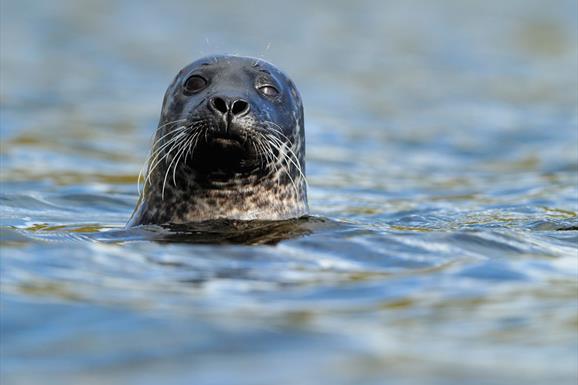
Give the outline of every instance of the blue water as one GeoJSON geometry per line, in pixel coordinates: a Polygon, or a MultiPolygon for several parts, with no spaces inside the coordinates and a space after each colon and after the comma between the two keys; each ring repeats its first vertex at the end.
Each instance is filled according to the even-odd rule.
{"type": "Polygon", "coordinates": [[[53,0],[49,2],[2,0],[0,7],[1,248],[0,255],[0,383],[5,384],[299,384],[576,384],[578,371],[578,4],[569,0],[452,1],[275,1],[201,3],[172,0],[157,3],[103,0],[53,0]],[[311,218],[284,224],[262,224],[257,234],[237,226],[234,233],[179,234],[158,228],[123,230],[137,200],[137,175],[148,153],[165,89],[179,68],[202,55],[222,52],[262,57],[276,64],[293,78],[304,98],[311,218]]]}

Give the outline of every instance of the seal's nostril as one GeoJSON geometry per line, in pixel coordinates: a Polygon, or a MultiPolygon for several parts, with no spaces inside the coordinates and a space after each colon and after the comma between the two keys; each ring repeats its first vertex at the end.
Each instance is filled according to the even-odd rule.
{"type": "Polygon", "coordinates": [[[223,114],[227,113],[228,111],[228,107],[226,102],[223,98],[219,97],[215,97],[210,100],[211,104],[214,108],[215,109],[223,114]]]}
{"type": "Polygon", "coordinates": [[[211,109],[224,115],[229,113],[233,116],[240,116],[245,115],[249,111],[250,107],[249,103],[242,99],[238,99],[230,103],[230,99],[224,97],[216,96],[211,98],[209,102],[211,109]]]}
{"type": "Polygon", "coordinates": [[[231,109],[231,111],[233,115],[238,116],[243,115],[249,111],[249,104],[245,101],[240,99],[233,102],[231,109]]]}

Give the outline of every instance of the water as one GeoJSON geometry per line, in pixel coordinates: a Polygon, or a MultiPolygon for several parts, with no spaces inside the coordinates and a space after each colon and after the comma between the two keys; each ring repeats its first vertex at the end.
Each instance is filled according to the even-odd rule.
{"type": "Polygon", "coordinates": [[[578,39],[577,4],[570,0],[452,1],[309,1],[199,4],[173,0],[157,2],[97,0],[2,1],[0,10],[2,170],[1,331],[1,384],[503,384],[575,384],[578,376],[578,39]],[[311,217],[296,222],[261,224],[255,229],[228,222],[222,232],[168,230],[159,228],[122,230],[137,199],[136,179],[149,147],[165,89],[178,68],[203,55],[221,52],[264,57],[285,70],[299,86],[305,102],[311,217]]]}

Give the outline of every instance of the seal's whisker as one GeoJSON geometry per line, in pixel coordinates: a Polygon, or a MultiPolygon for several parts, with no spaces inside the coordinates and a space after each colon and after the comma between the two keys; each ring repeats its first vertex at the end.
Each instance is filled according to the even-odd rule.
{"type": "Polygon", "coordinates": [[[149,158],[153,163],[155,158],[161,154],[161,152],[173,142],[179,139],[181,134],[186,131],[187,127],[185,126],[181,126],[164,135],[156,140],[153,146],[153,150],[150,155],[149,158]],[[164,143],[159,145],[160,141],[168,135],[175,135],[171,138],[164,143]]]}
{"type": "Polygon", "coordinates": [[[251,145],[252,145],[258,160],[260,166],[263,167],[266,165],[265,162],[262,152],[260,152],[254,140],[250,141],[251,145]]]}
{"type": "Polygon", "coordinates": [[[307,186],[308,182],[307,179],[302,169],[301,163],[294,152],[289,146],[284,147],[288,150],[288,155],[287,159],[294,165],[305,183],[307,186]]]}
{"type": "Polygon", "coordinates": [[[163,135],[156,140],[152,147],[155,148],[156,145],[166,137],[170,135],[173,135],[179,132],[186,131],[195,131],[196,129],[204,124],[203,121],[195,121],[193,122],[192,122],[187,125],[182,125],[176,128],[170,129],[172,130],[163,135]]]}
{"type": "Polygon", "coordinates": [[[183,136],[187,133],[181,132],[176,137],[171,139],[171,142],[164,145],[165,146],[171,145],[168,151],[161,157],[161,152],[159,151],[155,157],[155,159],[151,162],[151,166],[147,172],[147,176],[145,180],[145,187],[147,183],[151,183],[151,179],[153,172],[156,168],[160,164],[170,155],[172,151],[179,142],[177,141],[183,136]]]}
{"type": "Polygon", "coordinates": [[[153,150],[149,159],[151,160],[150,164],[152,164],[156,161],[158,157],[162,155],[164,149],[165,149],[173,143],[177,141],[181,138],[184,133],[185,132],[180,132],[172,138],[157,148],[153,150]]]}
{"type": "Polygon", "coordinates": [[[150,179],[153,174],[153,171],[162,163],[167,160],[168,157],[171,156],[172,151],[177,148],[180,143],[178,140],[172,143],[169,148],[163,156],[156,160],[155,161],[155,162],[151,167],[149,174],[147,177],[147,181],[145,181],[145,184],[148,180],[151,184],[152,183],[150,179]]]}
{"type": "Polygon", "coordinates": [[[153,149],[164,139],[168,136],[173,135],[174,135],[187,129],[187,125],[182,125],[172,129],[166,133],[157,138],[153,143],[152,146],[153,149]]]}
{"type": "MultiPolygon", "coordinates": [[[[177,148],[173,157],[167,168],[163,182],[161,197],[164,201],[164,194],[167,178],[169,174],[172,166],[173,171],[172,176],[173,184],[176,188],[176,171],[179,163],[184,153],[189,149],[190,149],[190,145],[195,138],[195,135],[199,134],[202,130],[203,124],[202,122],[196,122],[199,124],[194,124],[189,127],[196,131],[194,134],[184,139],[176,144],[177,148]]],[[[169,154],[172,150],[172,146],[169,152],[169,154]]]]}
{"type": "Polygon", "coordinates": [[[206,140],[206,137],[209,125],[205,122],[203,122],[202,126],[201,124],[198,131],[198,135],[193,146],[192,145],[191,154],[194,154],[194,151],[199,142],[200,138],[203,136],[204,136],[206,140]]]}
{"type": "Polygon", "coordinates": [[[288,164],[288,160],[289,160],[287,153],[283,151],[280,144],[272,141],[270,143],[275,146],[278,150],[278,152],[282,155],[281,162],[286,166],[282,169],[290,180],[294,188],[296,195],[299,196],[299,190],[295,181],[295,180],[291,174],[291,171],[290,164],[288,164]]]}
{"type": "MultiPolygon", "coordinates": [[[[274,138],[279,148],[290,151],[288,152],[282,151],[283,156],[283,160],[285,161],[286,168],[290,170],[292,164],[296,169],[298,173],[298,177],[307,185],[307,181],[302,172],[301,167],[299,163],[292,159],[292,156],[296,156],[291,149],[287,144],[280,141],[276,138],[274,138]]],[[[297,191],[297,195],[299,195],[299,191],[297,191]]]]}
{"type": "MultiPolygon", "coordinates": [[[[283,163],[286,167],[283,168],[283,170],[289,179],[295,191],[297,197],[298,195],[299,197],[299,190],[295,181],[290,171],[290,165],[285,162],[286,163],[283,163]]],[[[277,143],[271,141],[270,144],[278,149],[278,151],[282,156],[281,160],[282,162],[287,159],[287,156],[285,152],[281,149],[279,144],[275,144],[277,143]]],[[[277,164],[276,167],[278,167],[277,164]]]]}
{"type": "Polygon", "coordinates": [[[291,142],[291,141],[283,132],[282,128],[277,124],[271,121],[265,121],[264,123],[267,128],[271,131],[275,132],[288,141],[291,142]]]}
{"type": "Polygon", "coordinates": [[[179,153],[184,146],[185,140],[181,141],[179,141],[174,144],[171,147],[167,154],[167,155],[171,154],[174,149],[175,151],[175,155],[173,155],[171,160],[166,169],[164,176],[161,192],[161,200],[164,200],[164,194],[166,183],[168,176],[170,173],[171,167],[176,160],[179,153]]]}
{"type": "Polygon", "coordinates": [[[262,161],[264,162],[264,166],[268,166],[274,163],[273,160],[273,156],[271,152],[271,151],[266,150],[269,148],[263,143],[267,141],[267,139],[263,134],[259,133],[258,132],[258,137],[261,139],[255,143],[259,147],[259,152],[258,152],[261,157],[262,161]]]}
{"type": "Polygon", "coordinates": [[[159,147],[155,148],[158,143],[167,136],[172,134],[173,135],[187,131],[193,131],[200,125],[198,124],[193,124],[191,125],[186,125],[180,126],[175,129],[172,130],[168,133],[158,138],[154,144],[153,145],[153,151],[151,154],[151,158],[156,152],[158,156],[158,153],[161,151],[171,142],[175,139],[178,139],[176,135],[174,138],[169,139],[169,140],[159,147]]]}
{"type": "Polygon", "coordinates": [[[271,140],[275,141],[280,145],[281,145],[288,150],[287,160],[291,162],[295,167],[306,184],[307,186],[307,180],[302,170],[302,168],[299,160],[294,152],[288,145],[277,138],[273,136],[269,135],[268,135],[271,139],[271,140]]]}
{"type": "MultiPolygon", "coordinates": [[[[293,159],[292,163],[296,166],[301,176],[304,180],[307,188],[308,186],[308,182],[301,165],[301,161],[290,146],[287,146],[287,148],[290,153],[290,155],[293,159]]],[[[267,127],[272,131],[278,134],[283,138],[289,143],[292,141],[281,131],[279,126],[273,122],[265,122],[273,125],[275,127],[267,127]],[[274,128],[278,126],[279,128],[274,128]]],[[[286,144],[278,138],[273,136],[273,138],[281,143],[286,144]]]]}
{"type": "MultiPolygon", "coordinates": [[[[269,137],[261,133],[259,133],[264,140],[264,143],[269,147],[267,152],[272,158],[273,149],[277,150],[280,156],[278,160],[286,166],[281,169],[287,176],[291,183],[294,189],[297,196],[300,196],[300,191],[297,186],[297,184],[291,174],[290,170],[290,166],[288,163],[289,158],[286,152],[281,147],[281,143],[275,142],[269,137]]],[[[273,167],[275,172],[278,172],[279,170],[278,162],[271,161],[269,162],[273,167]]]]}
{"type": "MultiPolygon", "coordinates": [[[[137,184],[139,195],[141,194],[141,181],[144,177],[144,171],[146,167],[147,169],[151,162],[151,158],[153,157],[155,153],[158,149],[152,151],[143,164],[139,172],[139,175],[137,180],[137,184]]],[[[153,150],[154,149],[158,142],[163,138],[171,134],[174,134],[179,132],[183,130],[186,126],[182,126],[180,127],[176,127],[178,128],[172,130],[168,133],[155,140],[152,145],[153,150]]],[[[143,190],[146,185],[146,183],[143,183],[143,190]]],[[[178,121],[173,121],[175,122],[170,122],[173,123],[178,121]]]]}
{"type": "Polygon", "coordinates": [[[182,145],[182,149],[177,152],[175,156],[176,160],[175,164],[173,168],[173,175],[172,173],[173,184],[175,187],[177,186],[176,181],[176,171],[181,158],[182,158],[183,154],[185,154],[191,143],[193,139],[193,135],[191,137],[185,140],[184,139],[184,144],[182,145]]]}
{"type": "Polygon", "coordinates": [[[171,121],[165,122],[157,126],[157,131],[162,128],[169,125],[173,124],[177,122],[182,122],[188,120],[185,118],[181,119],[176,119],[171,121]]]}
{"type": "Polygon", "coordinates": [[[273,156],[272,152],[273,152],[268,140],[263,134],[259,133],[259,135],[261,139],[258,143],[259,146],[261,150],[261,152],[264,156],[266,163],[267,168],[272,168],[272,171],[277,172],[277,165],[273,156]]]}
{"type": "Polygon", "coordinates": [[[189,155],[193,153],[199,138],[202,132],[202,129],[199,129],[197,132],[192,135],[192,139],[193,139],[189,145],[185,157],[185,159],[189,157],[189,155]]]}
{"type": "MultiPolygon", "coordinates": [[[[308,182],[306,177],[302,169],[301,162],[291,147],[290,147],[285,143],[280,140],[280,139],[273,136],[272,138],[285,146],[289,152],[290,158],[291,158],[291,162],[297,169],[304,181],[307,187],[308,187],[308,182]]],[[[281,133],[281,135],[285,136],[286,139],[286,136],[281,133]]]]}
{"type": "Polygon", "coordinates": [[[186,125],[182,125],[178,127],[172,129],[160,137],[155,139],[155,136],[159,134],[159,131],[166,127],[170,125],[172,125],[186,121],[186,119],[178,119],[180,120],[176,120],[168,122],[167,122],[157,127],[151,136],[151,141],[152,143],[150,147],[154,149],[157,143],[165,137],[169,135],[174,134],[179,131],[186,127],[186,125]]]}
{"type": "Polygon", "coordinates": [[[265,166],[265,161],[261,143],[260,144],[261,139],[259,135],[252,135],[252,138],[251,142],[255,151],[255,153],[259,161],[262,166],[265,166]]]}
{"type": "Polygon", "coordinates": [[[179,120],[175,120],[164,123],[163,124],[158,126],[155,131],[154,134],[155,134],[160,130],[166,127],[167,126],[171,125],[176,123],[183,122],[187,121],[187,119],[177,119],[179,120]]]}

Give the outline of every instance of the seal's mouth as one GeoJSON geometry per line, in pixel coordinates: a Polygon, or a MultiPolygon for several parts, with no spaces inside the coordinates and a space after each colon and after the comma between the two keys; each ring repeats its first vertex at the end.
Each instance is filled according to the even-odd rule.
{"type": "Polygon", "coordinates": [[[213,133],[205,138],[197,147],[189,163],[197,172],[214,176],[219,175],[226,177],[227,175],[252,172],[258,165],[258,161],[254,145],[253,147],[248,139],[234,133],[213,133]]]}
{"type": "Polygon", "coordinates": [[[208,144],[213,146],[222,148],[225,151],[231,150],[235,147],[244,148],[244,140],[237,135],[231,134],[220,134],[214,135],[208,139],[208,144]]]}
{"type": "Polygon", "coordinates": [[[234,146],[238,146],[241,144],[236,139],[228,138],[214,138],[213,141],[215,144],[226,148],[227,147],[234,146]]]}

